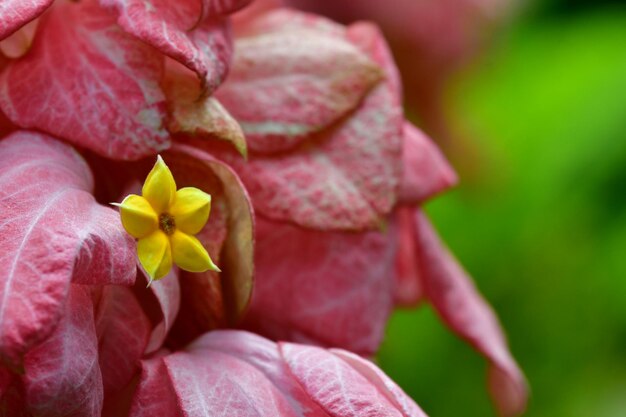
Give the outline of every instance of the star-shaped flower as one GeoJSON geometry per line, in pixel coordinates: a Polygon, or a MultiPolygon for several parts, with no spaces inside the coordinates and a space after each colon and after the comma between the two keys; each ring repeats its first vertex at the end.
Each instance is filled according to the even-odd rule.
{"type": "Polygon", "coordinates": [[[178,190],[172,173],[159,155],[157,161],[148,175],[142,189],[142,196],[130,194],[120,204],[114,203],[120,210],[122,223],[126,231],[138,240],[137,250],[140,263],[150,277],[150,281],[162,278],[170,271],[173,262],[183,270],[194,272],[204,272],[208,270],[220,271],[195,235],[202,229],[208,220],[211,203],[210,195],[194,187],[185,187],[178,190]]]}

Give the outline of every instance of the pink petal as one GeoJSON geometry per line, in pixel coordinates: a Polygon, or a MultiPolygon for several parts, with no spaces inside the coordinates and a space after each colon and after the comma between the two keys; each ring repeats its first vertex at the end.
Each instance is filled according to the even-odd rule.
{"type": "Polygon", "coordinates": [[[392,307],[395,228],[391,228],[387,233],[373,232],[353,233],[312,231],[289,225],[257,218],[257,245],[255,258],[256,272],[255,289],[245,323],[247,327],[275,339],[342,347],[359,353],[370,354],[377,350],[383,335],[385,324],[392,307]]]}
{"type": "MultiPolygon", "coordinates": [[[[322,349],[288,344],[279,345],[250,333],[238,331],[214,331],[202,336],[184,351],[144,362],[144,370],[130,414],[132,417],[147,416],[154,410],[174,410],[173,404],[178,404],[181,411],[179,415],[187,417],[196,416],[217,415],[225,410],[229,410],[229,416],[271,416],[282,417],[293,416],[322,417],[374,416],[423,417],[421,413],[406,413],[400,408],[399,403],[413,403],[408,397],[398,390],[395,398],[383,392],[379,381],[374,382],[339,356],[322,349]]],[[[414,404],[405,410],[419,410],[414,404]]]]}
{"type": "Polygon", "coordinates": [[[115,25],[115,18],[90,0],[78,3],[62,2],[41,19],[36,38],[29,53],[9,65],[0,76],[0,107],[15,124],[25,128],[37,128],[114,159],[135,159],[155,153],[168,147],[169,139],[163,127],[165,108],[163,94],[158,85],[162,72],[162,57],[148,46],[128,35],[115,25]]]}
{"type": "MultiPolygon", "coordinates": [[[[383,78],[382,70],[364,53],[346,39],[346,30],[338,24],[335,31],[322,31],[314,27],[289,25],[269,14],[254,23],[262,29],[238,38],[236,42],[236,54],[228,81],[217,93],[217,97],[241,125],[251,150],[263,153],[291,150],[305,138],[328,127],[357,106],[369,90],[383,78]]],[[[278,13],[291,15],[296,19],[302,14],[290,11],[282,11],[278,13]]]]}
{"type": "Polygon", "coordinates": [[[85,286],[71,285],[64,314],[58,326],[48,339],[28,353],[24,359],[25,374],[23,379],[24,383],[28,410],[35,415],[44,417],[63,416],[99,417],[102,408],[103,394],[102,377],[98,361],[98,342],[94,325],[93,304],[88,290],[85,286]]]}
{"type": "Polygon", "coordinates": [[[100,0],[103,5],[115,7],[119,14],[118,23],[126,31],[186,66],[198,75],[207,93],[214,91],[222,82],[227,74],[232,52],[232,45],[228,23],[218,16],[211,16],[211,14],[223,14],[243,5],[247,1],[191,0],[100,0]]]}
{"type": "Polygon", "coordinates": [[[3,0],[0,4],[0,40],[7,37],[24,25],[33,20],[47,9],[51,5],[54,0],[3,0]]]}
{"type": "Polygon", "coordinates": [[[143,355],[150,334],[151,324],[134,294],[130,288],[121,286],[104,286],[97,306],[96,319],[96,330],[99,343],[99,360],[104,388],[104,393],[106,397],[112,396],[125,387],[138,369],[140,359],[143,355]]]}
{"type": "Polygon", "coordinates": [[[82,284],[117,284],[132,285],[135,277],[135,244],[122,228],[119,216],[113,209],[98,205],[92,195],[93,182],[90,171],[83,159],[70,147],[41,134],[17,132],[0,142],[0,245],[3,249],[0,258],[5,268],[0,270],[0,354],[6,360],[18,363],[22,354],[49,335],[59,319],[62,306],[71,282],[82,284]]]}
{"type": "Polygon", "coordinates": [[[404,123],[403,174],[399,192],[399,202],[409,204],[418,204],[455,184],[457,180],[455,173],[437,147],[425,134],[408,122],[404,123]]]}
{"type": "Polygon", "coordinates": [[[235,154],[223,152],[219,154],[238,172],[251,195],[256,210],[267,218],[291,222],[310,228],[326,230],[358,230],[377,227],[396,201],[396,191],[400,176],[402,115],[395,78],[384,42],[373,26],[362,24],[348,28],[347,37],[379,65],[384,68],[387,78],[367,95],[360,107],[333,128],[327,129],[291,152],[265,156],[251,155],[247,162],[235,154]]]}
{"type": "Polygon", "coordinates": [[[470,278],[442,244],[428,219],[418,210],[415,214],[415,231],[417,239],[418,254],[425,295],[446,324],[457,334],[467,341],[486,357],[490,364],[490,390],[499,411],[504,416],[520,415],[525,409],[528,394],[525,379],[509,351],[505,337],[493,311],[476,289],[470,278]]]}

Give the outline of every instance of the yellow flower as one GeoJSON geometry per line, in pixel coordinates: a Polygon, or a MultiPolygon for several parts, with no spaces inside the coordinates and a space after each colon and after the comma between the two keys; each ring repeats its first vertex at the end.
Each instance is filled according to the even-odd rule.
{"type": "Polygon", "coordinates": [[[193,187],[186,187],[178,190],[172,173],[159,155],[156,163],[147,177],[142,189],[142,196],[130,194],[120,204],[114,203],[120,210],[122,223],[126,231],[139,241],[137,247],[139,261],[150,277],[150,281],[164,277],[170,271],[173,262],[183,270],[194,272],[203,272],[209,270],[220,271],[195,235],[202,229],[208,220],[211,203],[211,195],[193,187]]]}

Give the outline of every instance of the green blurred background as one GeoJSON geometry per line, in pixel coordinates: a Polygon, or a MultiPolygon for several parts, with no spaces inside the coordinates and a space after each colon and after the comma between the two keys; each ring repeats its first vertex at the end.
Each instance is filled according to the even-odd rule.
{"type": "MultiPolygon", "coordinates": [[[[626,1],[535,1],[499,32],[486,53],[452,83],[446,97],[446,110],[460,140],[445,149],[462,178],[458,188],[428,204],[427,210],[442,235],[498,313],[509,338],[512,351],[528,377],[532,392],[527,417],[626,417],[626,1]]],[[[429,306],[415,310],[396,312],[389,325],[387,337],[378,359],[382,367],[433,417],[487,417],[495,415],[485,388],[486,361],[442,325],[429,306]]]]}

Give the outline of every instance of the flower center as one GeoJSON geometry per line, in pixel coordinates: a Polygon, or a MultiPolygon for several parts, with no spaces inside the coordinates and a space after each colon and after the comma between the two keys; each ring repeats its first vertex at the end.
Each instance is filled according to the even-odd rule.
{"type": "Polygon", "coordinates": [[[174,233],[176,227],[174,217],[168,213],[163,213],[159,215],[159,225],[160,229],[168,235],[170,235],[174,233]]]}

